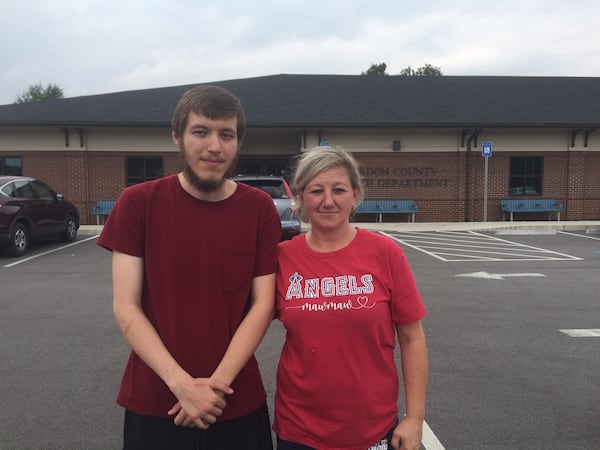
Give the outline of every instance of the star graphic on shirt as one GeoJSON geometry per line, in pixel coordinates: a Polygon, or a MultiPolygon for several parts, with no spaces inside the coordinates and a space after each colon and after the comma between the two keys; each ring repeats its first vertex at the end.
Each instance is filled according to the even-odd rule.
{"type": "Polygon", "coordinates": [[[302,276],[297,273],[299,272],[295,272],[289,279],[290,282],[294,284],[297,283],[299,283],[303,278],[302,276]]]}

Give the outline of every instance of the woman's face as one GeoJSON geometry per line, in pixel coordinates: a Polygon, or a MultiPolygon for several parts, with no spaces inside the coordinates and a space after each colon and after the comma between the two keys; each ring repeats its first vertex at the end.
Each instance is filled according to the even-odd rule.
{"type": "Polygon", "coordinates": [[[356,201],[359,195],[359,189],[353,189],[346,169],[339,167],[335,167],[322,172],[310,181],[306,186],[301,193],[302,204],[308,216],[311,226],[323,230],[334,230],[349,223],[349,218],[356,201]]]}

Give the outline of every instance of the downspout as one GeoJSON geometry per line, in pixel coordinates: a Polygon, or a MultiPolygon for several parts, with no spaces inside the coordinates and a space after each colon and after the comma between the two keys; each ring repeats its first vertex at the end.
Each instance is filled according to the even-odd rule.
{"type": "Polygon", "coordinates": [[[89,168],[90,164],[89,159],[89,153],[87,147],[83,128],[78,128],[80,149],[84,152],[85,158],[85,185],[86,183],[85,192],[86,216],[86,220],[88,224],[91,223],[91,219],[90,210],[91,212],[90,203],[90,175],[89,168]]]}
{"type": "Polygon", "coordinates": [[[469,137],[467,141],[466,163],[465,168],[465,222],[471,222],[470,214],[471,216],[471,184],[472,186],[471,177],[471,162],[472,146],[473,142],[476,148],[477,144],[477,139],[482,129],[475,128],[469,137]]]}

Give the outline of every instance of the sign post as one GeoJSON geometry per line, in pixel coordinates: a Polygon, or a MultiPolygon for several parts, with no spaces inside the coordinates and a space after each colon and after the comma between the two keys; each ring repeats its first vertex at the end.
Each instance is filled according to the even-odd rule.
{"type": "Polygon", "coordinates": [[[492,155],[492,142],[482,142],[482,155],[484,158],[485,163],[484,170],[484,194],[483,217],[483,221],[487,223],[488,209],[488,163],[489,159],[492,155]]]}

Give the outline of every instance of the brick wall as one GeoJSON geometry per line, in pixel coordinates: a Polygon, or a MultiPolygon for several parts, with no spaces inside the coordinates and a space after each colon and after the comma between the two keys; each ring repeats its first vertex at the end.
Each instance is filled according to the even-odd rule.
{"type": "Polygon", "coordinates": [[[600,219],[600,152],[569,152],[569,164],[567,169],[571,175],[568,180],[568,198],[566,205],[570,220],[596,220],[600,219]],[[575,217],[582,219],[573,219],[575,217]]]}
{"type": "MultiPolygon", "coordinates": [[[[452,222],[465,220],[467,209],[466,200],[466,152],[419,152],[353,153],[360,165],[366,185],[366,198],[397,199],[414,199],[420,208],[416,220],[420,222],[452,222]]],[[[14,155],[23,157],[23,174],[41,179],[76,204],[80,211],[82,224],[96,223],[91,211],[96,201],[117,199],[126,184],[126,156],[137,156],[141,153],[68,151],[1,153],[6,156],[14,155]]],[[[543,197],[554,197],[565,205],[566,211],[561,217],[566,220],[600,220],[600,152],[569,151],[537,153],[544,157],[543,197]]],[[[497,152],[489,159],[488,200],[488,221],[502,220],[500,199],[508,197],[510,158],[523,153],[497,152]]],[[[484,159],[479,151],[471,153],[471,181],[469,215],[471,221],[483,221],[484,159]]],[[[152,156],[163,156],[164,175],[171,175],[181,170],[181,158],[178,152],[153,153],[152,156]]],[[[406,215],[386,218],[391,221],[406,221],[406,215]]],[[[538,214],[530,217],[520,215],[520,219],[546,219],[538,214]]],[[[527,153],[533,157],[536,153],[527,153]]]]}
{"type": "MultiPolygon", "coordinates": [[[[85,168],[85,153],[76,151],[50,152],[24,152],[18,155],[22,156],[23,166],[23,175],[37,178],[43,181],[67,199],[74,203],[82,216],[87,200],[86,201],[87,191],[85,181],[87,176],[85,168]]],[[[82,217],[82,222],[86,217],[82,217]]]]}
{"type": "MultiPolygon", "coordinates": [[[[385,153],[381,154],[365,153],[353,153],[360,165],[365,185],[365,198],[380,199],[414,199],[420,208],[416,219],[423,222],[438,221],[451,222],[463,220],[464,210],[464,156],[457,153],[385,153]]],[[[391,216],[385,220],[395,220],[391,216]]]]}
{"type": "MultiPolygon", "coordinates": [[[[467,209],[466,152],[440,153],[387,153],[383,154],[361,153],[353,154],[360,163],[365,185],[365,198],[394,199],[414,199],[419,206],[418,221],[427,222],[466,221],[467,209]]],[[[528,156],[544,156],[542,196],[556,199],[565,206],[566,212],[560,215],[562,220],[600,220],[600,152],[527,152],[528,156]]],[[[516,152],[496,152],[488,161],[487,221],[503,220],[500,199],[508,198],[510,166],[511,157],[524,155],[516,152]]],[[[484,196],[485,160],[477,150],[471,153],[471,170],[468,211],[469,221],[482,221],[484,217],[484,196]]],[[[518,216],[524,220],[543,220],[547,218],[538,214],[518,216]]],[[[396,217],[388,216],[389,221],[406,220],[405,216],[396,217]]]]}
{"type": "MultiPolygon", "coordinates": [[[[91,224],[96,223],[91,211],[97,200],[109,200],[118,198],[126,183],[126,154],[121,152],[96,152],[72,151],[50,152],[43,152],[3,152],[2,156],[21,156],[23,163],[23,175],[40,179],[77,206],[81,217],[81,224],[91,224]]],[[[163,156],[164,175],[174,174],[181,170],[181,158],[178,152],[166,152],[162,154],[152,154],[152,156],[163,156]]],[[[137,152],[132,156],[140,156],[137,152]]]]}
{"type": "MultiPolygon", "coordinates": [[[[87,210],[89,210],[88,223],[95,223],[95,218],[90,214],[97,200],[113,200],[118,198],[121,192],[126,187],[126,158],[129,156],[140,156],[139,152],[130,154],[121,152],[91,152],[89,158],[89,175],[88,182],[89,198],[87,210]]],[[[164,153],[152,153],[152,156],[161,156],[163,159],[163,175],[165,176],[177,173],[181,170],[181,158],[179,152],[166,152],[164,153]]]]}

